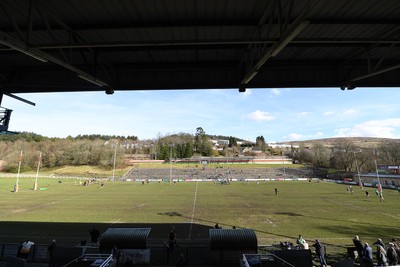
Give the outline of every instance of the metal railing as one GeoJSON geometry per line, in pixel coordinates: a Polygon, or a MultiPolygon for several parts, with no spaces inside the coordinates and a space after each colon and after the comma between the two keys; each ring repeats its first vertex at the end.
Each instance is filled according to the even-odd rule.
{"type": "Polygon", "coordinates": [[[113,259],[112,255],[108,254],[85,254],[81,256],[62,266],[63,267],[71,267],[76,265],[77,263],[86,261],[89,262],[94,262],[98,261],[99,263],[98,267],[104,267],[109,266],[109,265],[113,260],[113,259]]]}
{"type": "Polygon", "coordinates": [[[243,263],[242,266],[247,267],[253,266],[255,263],[258,264],[262,264],[262,266],[277,267],[295,267],[295,266],[276,256],[277,255],[269,254],[244,254],[242,259],[243,263]]]}

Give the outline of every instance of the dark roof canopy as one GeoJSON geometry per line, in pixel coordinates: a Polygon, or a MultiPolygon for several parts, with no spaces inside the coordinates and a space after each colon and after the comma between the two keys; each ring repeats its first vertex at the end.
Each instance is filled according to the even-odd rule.
{"type": "Polygon", "coordinates": [[[100,239],[100,250],[109,252],[113,248],[116,246],[120,249],[147,249],[147,242],[148,236],[152,228],[108,228],[103,234],[100,239]]]}
{"type": "Polygon", "coordinates": [[[1,93],[100,91],[111,93],[115,90],[201,89],[216,88],[271,88],[294,87],[334,87],[351,89],[355,87],[394,87],[400,85],[400,48],[400,0],[215,0],[144,0],[1,0],[0,5],[0,79],[1,93]]]}
{"type": "Polygon", "coordinates": [[[233,250],[239,250],[252,251],[256,254],[258,249],[257,239],[256,235],[253,229],[240,229],[209,229],[210,239],[210,251],[226,250],[224,251],[233,250]]]}

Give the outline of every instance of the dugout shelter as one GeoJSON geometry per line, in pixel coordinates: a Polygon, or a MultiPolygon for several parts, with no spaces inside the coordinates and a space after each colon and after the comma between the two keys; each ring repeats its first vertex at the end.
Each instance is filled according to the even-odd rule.
{"type": "Polygon", "coordinates": [[[210,262],[213,264],[218,264],[235,266],[239,266],[239,262],[243,255],[244,254],[256,254],[258,251],[258,247],[257,238],[255,233],[253,229],[209,229],[210,241],[210,262]]]}

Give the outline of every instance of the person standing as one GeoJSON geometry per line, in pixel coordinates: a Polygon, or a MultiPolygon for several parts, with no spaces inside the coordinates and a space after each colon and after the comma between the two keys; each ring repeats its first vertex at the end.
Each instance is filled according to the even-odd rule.
{"type": "Polygon", "coordinates": [[[297,238],[296,242],[302,250],[303,248],[304,250],[304,245],[306,242],[305,238],[304,240],[302,236],[303,235],[299,235],[298,240],[297,238]]]}
{"type": "Polygon", "coordinates": [[[362,259],[361,266],[364,267],[372,267],[374,266],[373,259],[373,253],[372,249],[367,242],[366,244],[365,242],[362,254],[362,259]]]}
{"type": "Polygon", "coordinates": [[[392,243],[395,250],[399,258],[399,262],[400,260],[400,247],[398,243],[396,238],[392,238],[391,243],[392,243]]]}
{"type": "Polygon", "coordinates": [[[385,250],[385,245],[380,237],[379,239],[378,237],[377,241],[374,242],[373,245],[379,245],[383,247],[385,250]]]}
{"type": "Polygon", "coordinates": [[[380,266],[388,266],[387,257],[387,255],[384,247],[380,245],[377,244],[377,250],[376,254],[377,260],[377,265],[380,266]]]}
{"type": "Polygon", "coordinates": [[[52,266],[53,260],[53,255],[56,245],[56,241],[54,238],[51,243],[48,247],[48,254],[49,262],[49,266],[52,266]]]}
{"type": "Polygon", "coordinates": [[[170,253],[172,253],[174,249],[174,248],[176,245],[176,235],[175,228],[173,227],[169,235],[169,247],[170,253]]]}
{"type": "Polygon", "coordinates": [[[328,266],[327,265],[325,254],[325,248],[323,244],[322,245],[318,239],[317,239],[313,245],[314,248],[315,246],[315,251],[317,256],[318,256],[321,266],[322,267],[328,266]]]}
{"type": "Polygon", "coordinates": [[[359,237],[359,236],[356,235],[353,239],[353,243],[355,247],[355,250],[357,251],[358,257],[361,259],[362,258],[363,246],[361,241],[359,237]]]}
{"type": "Polygon", "coordinates": [[[389,242],[387,251],[386,251],[388,263],[389,263],[389,266],[393,266],[398,265],[399,261],[399,256],[396,251],[394,245],[394,243],[390,242],[389,242]]]}
{"type": "Polygon", "coordinates": [[[35,243],[29,240],[28,240],[26,241],[22,244],[21,253],[21,258],[26,259],[28,258],[30,252],[32,247],[34,244],[35,243]]]}
{"type": "Polygon", "coordinates": [[[112,253],[113,261],[117,262],[116,263],[116,265],[114,266],[119,267],[120,255],[121,254],[117,246],[114,246],[112,249],[112,253]]]}
{"type": "Polygon", "coordinates": [[[98,239],[100,235],[100,231],[94,226],[93,227],[90,231],[89,229],[89,233],[91,237],[91,243],[97,244],[98,243],[98,239]]]}

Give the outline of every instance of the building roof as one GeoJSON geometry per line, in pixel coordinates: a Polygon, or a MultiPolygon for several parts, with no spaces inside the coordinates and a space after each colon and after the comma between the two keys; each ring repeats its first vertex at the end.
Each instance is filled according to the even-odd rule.
{"type": "Polygon", "coordinates": [[[232,0],[145,0],[130,0],[108,1],[91,0],[69,1],[55,0],[49,1],[3,0],[0,4],[0,77],[1,93],[104,91],[110,94],[116,90],[138,90],[240,88],[240,92],[247,88],[330,87],[349,89],[356,87],[396,87],[400,85],[399,43],[400,39],[400,1],[396,0],[232,0]]]}

